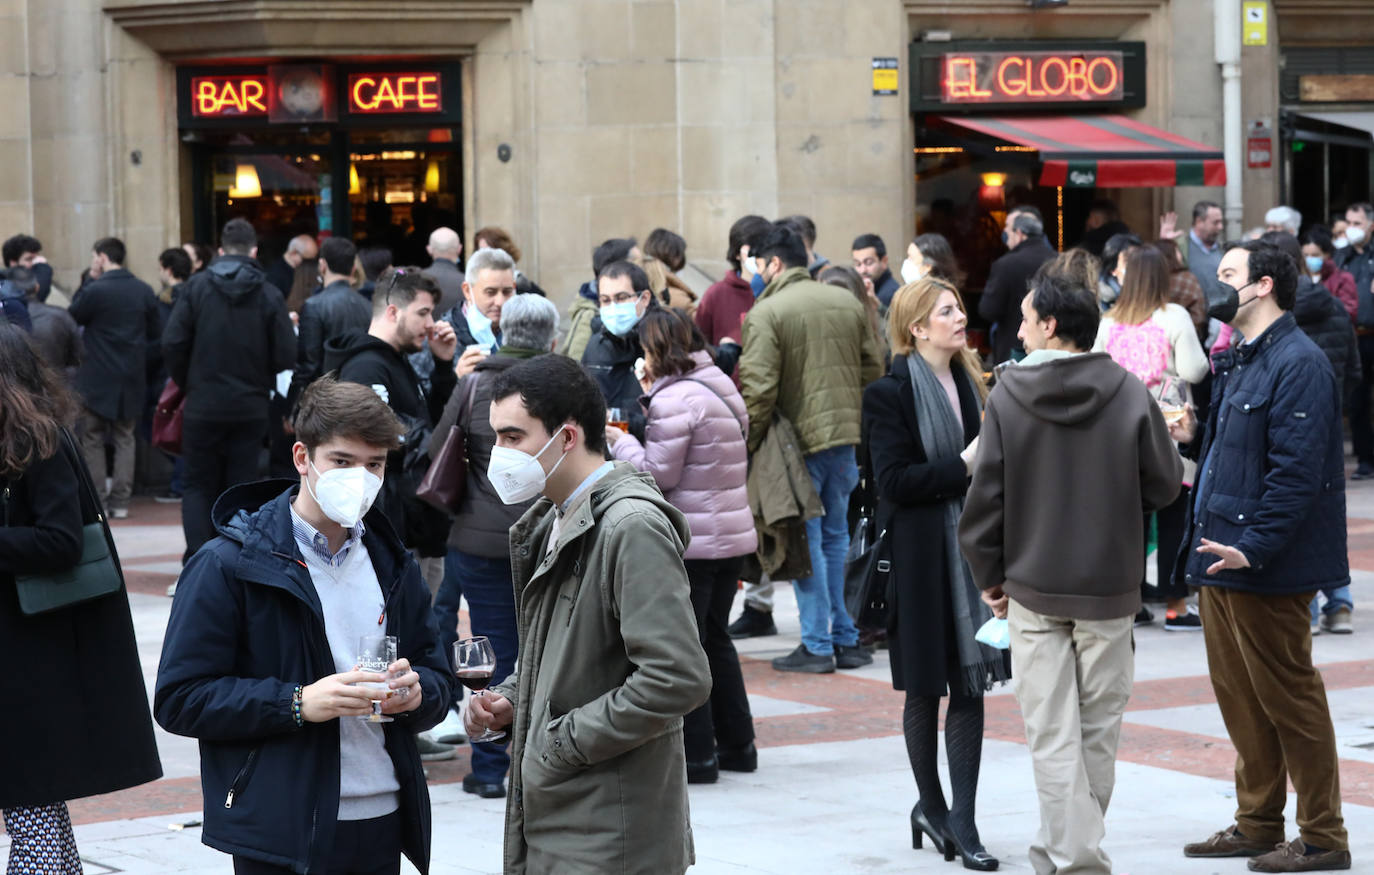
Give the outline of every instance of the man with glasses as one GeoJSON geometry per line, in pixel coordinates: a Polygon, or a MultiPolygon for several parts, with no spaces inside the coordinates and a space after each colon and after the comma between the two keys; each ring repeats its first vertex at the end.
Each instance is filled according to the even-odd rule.
{"type": "Polygon", "coordinates": [[[604,266],[598,276],[598,293],[599,315],[593,319],[591,337],[581,359],[582,365],[598,383],[609,407],[620,409],[631,433],[643,441],[645,419],[638,400],[644,391],[634,372],[634,363],[644,355],[637,332],[638,322],[650,308],[658,306],[651,293],[648,276],[641,268],[627,261],[617,261],[604,266]]]}

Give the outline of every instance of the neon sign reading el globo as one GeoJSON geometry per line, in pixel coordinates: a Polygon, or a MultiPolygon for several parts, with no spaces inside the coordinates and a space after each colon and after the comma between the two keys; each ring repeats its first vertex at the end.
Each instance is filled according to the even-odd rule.
{"type": "Polygon", "coordinates": [[[438,113],[443,111],[440,73],[389,73],[351,73],[348,88],[349,112],[356,114],[404,113],[438,113]]]}
{"type": "Polygon", "coordinates": [[[964,54],[947,54],[943,56],[942,103],[974,103],[1117,102],[1123,99],[1124,85],[1123,54],[1119,52],[1078,53],[1034,52],[1004,53],[975,52],[964,54]]]}
{"type": "Polygon", "coordinates": [[[269,110],[267,105],[269,81],[267,75],[228,75],[196,77],[191,78],[191,96],[192,114],[196,117],[241,117],[266,116],[269,110]]]}

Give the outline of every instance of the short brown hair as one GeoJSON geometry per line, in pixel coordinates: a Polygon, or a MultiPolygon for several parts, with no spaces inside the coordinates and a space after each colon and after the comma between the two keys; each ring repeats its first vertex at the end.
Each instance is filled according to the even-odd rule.
{"type": "Polygon", "coordinates": [[[371,388],[362,384],[340,381],[331,373],[321,377],[309,385],[302,394],[294,423],[296,436],[311,455],[321,445],[337,438],[352,438],[371,446],[393,450],[399,447],[402,425],[387,403],[371,388]]]}
{"type": "Polygon", "coordinates": [[[508,232],[501,228],[493,226],[488,226],[478,230],[474,235],[474,243],[479,240],[485,241],[490,248],[503,250],[516,262],[520,261],[521,251],[515,243],[508,232]]]}
{"type": "Polygon", "coordinates": [[[653,377],[678,376],[692,371],[695,367],[691,354],[693,334],[690,320],[682,310],[663,308],[653,308],[648,311],[640,321],[637,331],[644,354],[653,358],[653,377]]]}

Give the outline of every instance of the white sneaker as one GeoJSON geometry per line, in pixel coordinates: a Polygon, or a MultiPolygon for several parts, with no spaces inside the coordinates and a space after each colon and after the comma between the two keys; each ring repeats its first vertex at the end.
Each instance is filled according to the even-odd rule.
{"type": "Polygon", "coordinates": [[[458,710],[450,709],[444,720],[432,729],[429,734],[435,741],[445,744],[462,744],[468,741],[463,720],[458,710]]]}

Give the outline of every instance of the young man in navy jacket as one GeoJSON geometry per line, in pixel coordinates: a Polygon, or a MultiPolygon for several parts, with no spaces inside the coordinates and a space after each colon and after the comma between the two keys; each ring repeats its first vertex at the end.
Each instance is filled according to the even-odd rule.
{"type": "MultiPolygon", "coordinates": [[[[1291,255],[1268,243],[1254,241],[1233,247],[1222,257],[1209,313],[1234,327],[1246,340],[1241,346],[1215,355],[1212,403],[1201,441],[1201,456],[1176,574],[1200,589],[1199,602],[1211,678],[1221,713],[1237,754],[1235,823],[1206,840],[1185,846],[1189,857],[1250,857],[1250,871],[1297,872],[1350,869],[1351,859],[1343,818],[1336,741],[1322,679],[1312,662],[1309,605],[1318,589],[1349,584],[1340,394],[1337,378],[1324,354],[1299,328],[1293,316],[1299,272],[1291,255]],[[1285,844],[1284,809],[1289,778],[1296,792],[1299,838],[1285,844]]],[[[1181,444],[1193,441],[1198,427],[1190,414],[1170,432],[1181,444]]]]}
{"type": "Polygon", "coordinates": [[[397,873],[403,852],[422,873],[429,871],[430,805],[414,735],[437,724],[449,707],[452,686],[430,607],[430,596],[414,561],[380,511],[368,512],[384,477],[387,452],[396,447],[402,426],[371,388],[324,377],[304,391],[295,423],[294,460],[301,482],[272,481],[235,486],[218,499],[213,514],[219,535],[196,553],[181,574],[162,651],[154,702],[156,718],[167,731],[200,739],[206,844],[233,855],[235,874],[322,871],[333,873],[397,873]],[[385,675],[354,670],[362,635],[396,635],[400,657],[385,675]],[[394,722],[365,721],[377,699],[394,722]],[[386,682],[387,690],[358,686],[363,682],[386,682]]]}

